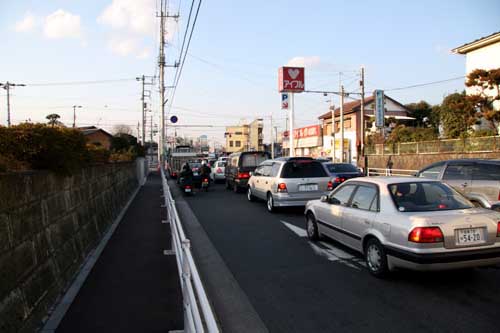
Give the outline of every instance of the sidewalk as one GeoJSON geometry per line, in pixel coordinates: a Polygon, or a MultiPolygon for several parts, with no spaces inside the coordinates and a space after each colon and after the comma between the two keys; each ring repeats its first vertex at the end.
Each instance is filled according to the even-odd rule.
{"type": "Polygon", "coordinates": [[[170,230],[168,224],[162,224],[161,220],[165,213],[161,211],[162,198],[160,197],[161,179],[158,173],[152,173],[148,178],[147,182],[140,190],[125,215],[59,326],[56,332],[167,332],[171,330],[183,330],[182,296],[179,282],[175,256],[165,256],[163,251],[170,248],[170,230]]]}

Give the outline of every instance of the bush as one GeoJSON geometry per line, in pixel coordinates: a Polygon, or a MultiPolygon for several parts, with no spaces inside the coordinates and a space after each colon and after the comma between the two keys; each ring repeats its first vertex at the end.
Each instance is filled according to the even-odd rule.
{"type": "Polygon", "coordinates": [[[404,125],[397,125],[391,132],[388,138],[387,137],[387,142],[391,143],[408,142],[414,142],[436,140],[438,136],[434,128],[421,128],[407,127],[404,125]]]}
{"type": "Polygon", "coordinates": [[[44,124],[36,124],[26,123],[8,128],[4,127],[0,127],[0,154],[11,159],[24,163],[32,169],[47,169],[62,174],[69,174],[82,167],[88,164],[90,157],[86,145],[86,141],[84,136],[81,132],[77,130],[58,127],[50,127],[44,124]]]}
{"type": "Polygon", "coordinates": [[[87,148],[89,153],[89,160],[91,163],[102,164],[109,162],[111,152],[103,147],[102,147],[99,142],[99,145],[93,144],[87,144],[87,148]]]}
{"type": "Polygon", "coordinates": [[[131,147],[127,150],[123,150],[118,152],[114,152],[110,154],[109,161],[112,162],[118,162],[133,161],[136,157],[137,155],[133,147],[131,147]]]}

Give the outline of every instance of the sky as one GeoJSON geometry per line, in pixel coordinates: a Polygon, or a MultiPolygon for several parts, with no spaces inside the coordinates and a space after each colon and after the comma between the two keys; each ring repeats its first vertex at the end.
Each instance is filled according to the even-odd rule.
{"type": "MultiPolygon", "coordinates": [[[[463,76],[465,72],[465,57],[451,53],[452,48],[500,30],[500,2],[496,0],[456,1],[299,1],[293,0],[265,1],[203,0],[179,82],[172,99],[173,89],[168,89],[167,116],[176,115],[179,119],[178,125],[199,125],[207,127],[178,128],[177,135],[198,136],[205,133],[211,142],[224,142],[224,126],[264,118],[266,140],[269,140],[270,116],[274,118],[274,126],[284,129],[286,114],[280,108],[280,96],[277,90],[277,72],[279,67],[289,64],[305,66],[307,90],[338,91],[340,80],[348,92],[359,92],[359,69],[365,67],[366,94],[371,94],[374,89],[384,89],[387,95],[403,103],[426,101],[432,104],[440,103],[445,95],[464,89],[463,79],[423,87],[398,90],[391,89],[463,76]]],[[[97,125],[111,132],[117,124],[130,125],[135,132],[141,117],[141,85],[136,76],[158,76],[159,21],[156,16],[160,0],[76,0],[12,1],[0,0],[0,38],[2,42],[0,61],[0,81],[27,84],[11,89],[11,115],[13,123],[26,121],[45,122],[48,114],[57,113],[66,125],[71,126],[73,121],[73,105],[82,105],[77,111],[76,126],[97,125]]],[[[178,59],[192,1],[186,0],[169,0],[169,14],[180,14],[179,19],[170,18],[167,22],[167,63],[172,64],[178,59]]],[[[319,94],[302,93],[295,96],[295,127],[318,124],[318,116],[328,111],[329,98],[319,94]]],[[[147,87],[151,92],[149,117],[153,117],[153,124],[159,123],[158,79],[155,85],[147,87]]],[[[0,90],[0,124],[6,125],[6,90],[0,90]]],[[[166,72],[166,86],[172,86],[176,69],[170,66],[166,72]]],[[[339,105],[338,97],[333,97],[333,104],[339,105]]]]}

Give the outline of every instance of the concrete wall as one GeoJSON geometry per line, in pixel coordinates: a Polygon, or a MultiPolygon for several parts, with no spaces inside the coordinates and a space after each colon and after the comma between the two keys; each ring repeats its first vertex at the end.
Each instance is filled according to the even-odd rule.
{"type": "Polygon", "coordinates": [[[86,169],[70,177],[62,177],[46,172],[21,173],[0,175],[0,332],[30,332],[40,325],[41,321],[60,294],[66,289],[88,254],[97,244],[110,225],[138,186],[136,163],[122,163],[97,166],[86,169]]]}
{"type": "Polygon", "coordinates": [[[368,155],[368,168],[386,168],[388,160],[391,159],[392,163],[392,169],[418,170],[432,163],[444,160],[468,158],[495,159],[500,159],[500,152],[488,152],[484,153],[450,153],[428,154],[416,154],[394,155],[368,155]]]}

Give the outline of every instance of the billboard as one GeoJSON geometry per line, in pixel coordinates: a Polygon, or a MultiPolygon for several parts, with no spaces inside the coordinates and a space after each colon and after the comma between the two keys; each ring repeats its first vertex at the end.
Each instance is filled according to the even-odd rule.
{"type": "MultiPolygon", "coordinates": [[[[294,129],[294,147],[296,148],[313,147],[322,146],[322,133],[320,125],[314,125],[305,127],[294,129]]],[[[288,137],[288,131],[283,132],[283,139],[284,147],[286,148],[290,147],[288,145],[289,138],[288,137]]]]}
{"type": "Polygon", "coordinates": [[[375,108],[375,125],[380,128],[384,127],[385,106],[384,95],[384,91],[382,90],[375,90],[374,92],[375,108]]]}
{"type": "Polygon", "coordinates": [[[304,67],[280,67],[278,74],[278,88],[279,92],[303,92],[305,87],[305,82],[304,67]]]}

